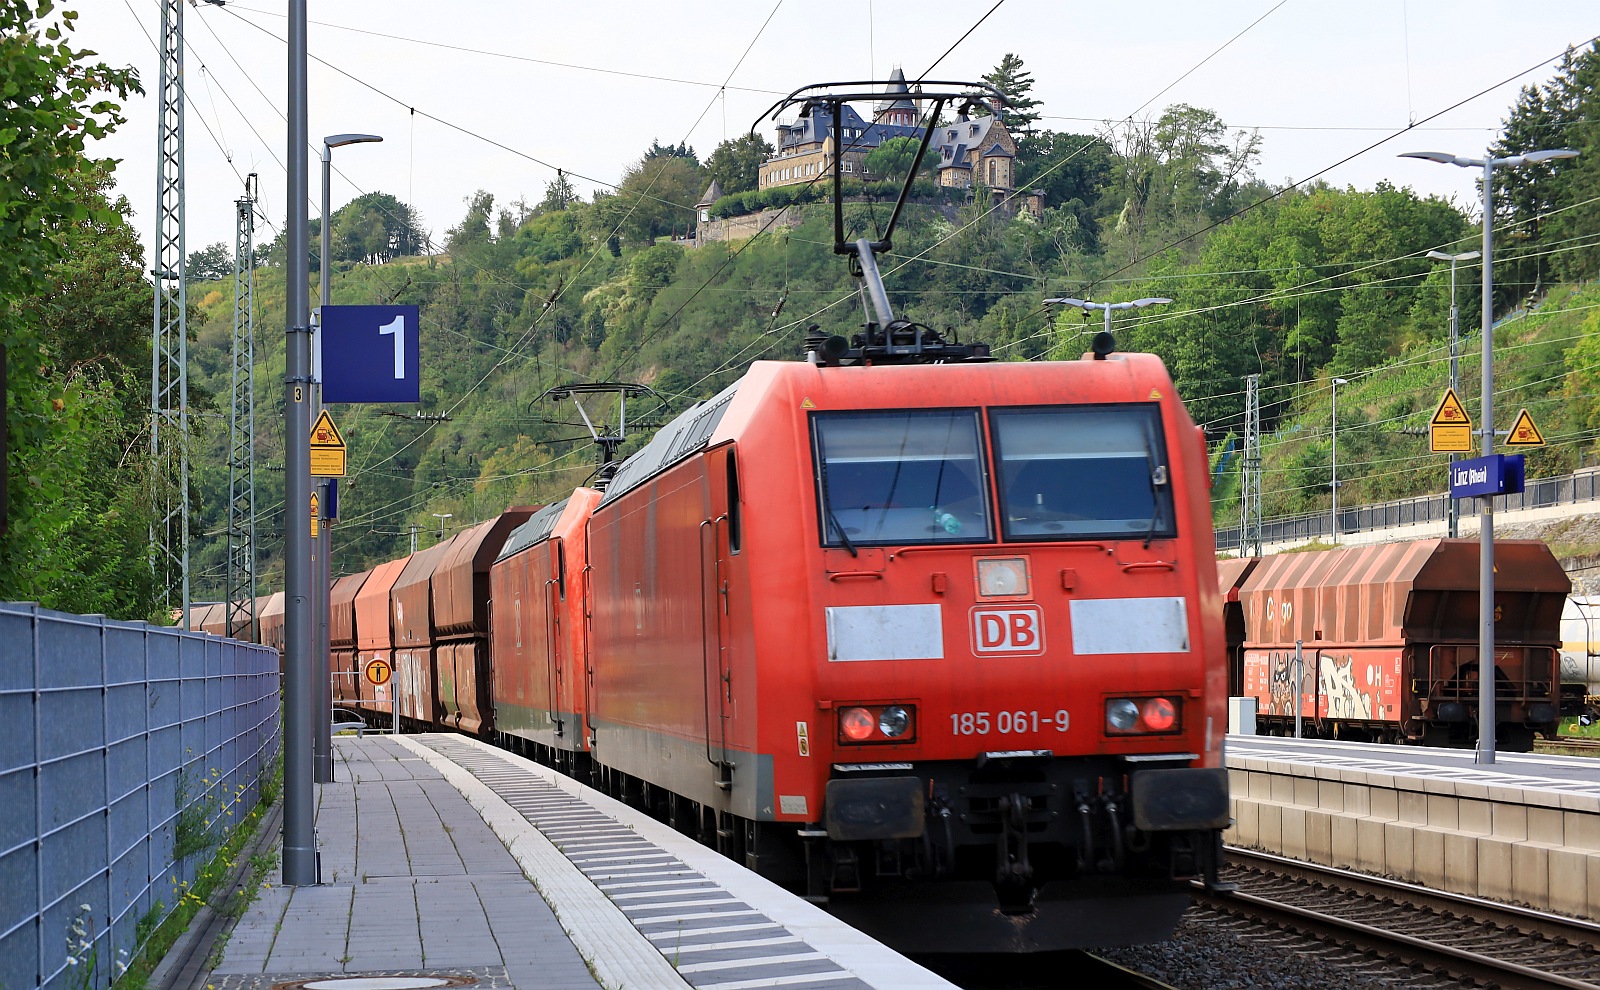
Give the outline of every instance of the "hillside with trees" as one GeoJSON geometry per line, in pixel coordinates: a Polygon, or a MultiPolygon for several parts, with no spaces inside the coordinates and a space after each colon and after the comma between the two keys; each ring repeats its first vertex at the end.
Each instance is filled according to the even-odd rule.
{"type": "MultiPolygon", "coordinates": [[[[1111,301],[1164,295],[1174,304],[1126,313],[1115,323],[1119,348],[1160,354],[1215,448],[1217,519],[1234,521],[1245,375],[1262,375],[1269,514],[1314,511],[1329,503],[1330,377],[1350,379],[1338,396],[1342,502],[1441,490],[1443,470],[1416,435],[1445,383],[1449,271],[1426,252],[1472,250],[1480,234],[1470,208],[1398,188],[1274,187],[1255,175],[1263,138],[1184,103],[1091,134],[1052,129],[1021,57],[1007,53],[988,78],[1010,96],[1018,188],[1044,192],[1042,216],[1001,208],[982,186],[967,196],[920,187],[881,266],[897,312],[951,336],[990,343],[998,360],[1078,359],[1100,321],[1042,305],[1052,295],[1111,301]]],[[[333,408],[351,450],[333,566],[348,573],[436,540],[445,513],[447,532],[516,504],[548,503],[592,475],[596,455],[571,407],[542,398],[551,387],[593,380],[646,384],[655,394],[629,404],[630,451],[659,423],[734,382],[755,359],[800,359],[807,332],[853,333],[865,318],[857,283],[834,253],[827,184],[756,189],[767,140],[746,134],[709,151],[651,141],[611,188],[584,199],[562,173],[510,204],[465,188],[460,218],[424,218],[397,197],[376,191],[341,206],[330,219],[330,269],[338,303],[418,304],[422,317],[422,404],[333,408]],[[780,208],[798,224],[772,224],[752,239],[694,245],[695,204],[714,178],[724,192],[717,214],[780,208]]],[[[43,223],[48,245],[24,260],[0,253],[0,327],[11,350],[47,356],[8,366],[10,530],[0,538],[1,561],[43,560],[36,577],[0,563],[0,594],[44,600],[78,610],[142,616],[153,593],[139,573],[147,524],[140,453],[147,441],[150,287],[124,214],[67,136],[61,119],[47,168],[58,183],[43,223]]],[[[1600,52],[1574,52],[1551,80],[1529,88],[1508,112],[1502,148],[1574,146],[1584,157],[1505,174],[1495,226],[1507,263],[1497,266],[1501,408],[1529,405],[1553,443],[1529,458],[1533,474],[1569,469],[1593,453],[1600,430],[1600,246],[1600,129],[1593,128],[1600,52]]],[[[221,597],[226,549],[226,424],[207,403],[229,394],[232,275],[191,284],[193,598],[221,597]]],[[[275,411],[283,378],[285,238],[277,237],[257,254],[257,441],[262,587],[281,583],[282,422],[275,411]]],[[[847,187],[845,216],[855,236],[875,236],[890,214],[897,182],[847,187]]],[[[1461,267],[1464,399],[1475,404],[1478,269],[1461,267]]],[[[228,249],[214,244],[190,260],[207,276],[232,270],[228,249]]],[[[882,175],[910,167],[902,146],[878,149],[882,175]]],[[[308,218],[315,287],[319,224],[308,218]]],[[[100,89],[134,82],[101,73],[100,89]]]]}

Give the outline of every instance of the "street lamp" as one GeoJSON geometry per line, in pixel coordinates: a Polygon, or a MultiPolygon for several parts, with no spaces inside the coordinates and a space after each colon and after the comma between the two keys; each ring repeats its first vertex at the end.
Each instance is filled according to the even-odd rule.
{"type": "MultiPolygon", "coordinates": [[[[1551,149],[1498,158],[1489,151],[1482,160],[1440,152],[1404,152],[1400,157],[1418,158],[1458,167],[1482,167],[1482,429],[1482,456],[1492,456],[1495,433],[1493,421],[1492,338],[1493,325],[1492,287],[1492,177],[1495,166],[1514,167],[1557,159],[1574,158],[1580,153],[1570,149],[1551,149]]],[[[1479,738],[1475,762],[1485,764],[1495,763],[1496,710],[1494,664],[1494,603],[1493,495],[1480,496],[1479,667],[1479,738]]]]}
{"type": "Polygon", "coordinates": [[[453,513],[432,513],[432,515],[440,520],[439,527],[439,539],[442,543],[444,536],[444,520],[453,517],[453,513]]]}
{"type": "Polygon", "coordinates": [[[1337,439],[1337,387],[1348,384],[1348,380],[1336,377],[1331,379],[1332,393],[1332,446],[1331,469],[1332,509],[1332,542],[1337,544],[1339,540],[1338,519],[1337,439]]]}
{"type": "Polygon", "coordinates": [[[1150,305],[1172,303],[1172,299],[1159,297],[1143,298],[1131,301],[1115,303],[1098,303],[1067,297],[1045,299],[1044,303],[1079,307],[1087,311],[1101,309],[1104,313],[1104,323],[1103,336],[1097,335],[1093,347],[1096,356],[1101,357],[1110,352],[1113,346],[1113,339],[1111,333],[1111,311],[1145,307],[1150,305]]]}
{"type": "MultiPolygon", "coordinates": [[[[329,480],[316,481],[319,511],[323,517],[314,541],[312,620],[313,638],[313,664],[320,664],[320,674],[317,678],[318,710],[323,715],[315,723],[314,756],[314,780],[319,784],[333,781],[333,762],[331,748],[332,698],[329,627],[331,575],[331,534],[328,513],[330,506],[329,480]]],[[[310,415],[313,421],[321,414],[322,346],[322,308],[329,304],[331,271],[330,259],[331,221],[330,193],[331,149],[349,144],[382,142],[381,136],[362,134],[337,134],[323,138],[322,166],[319,306],[312,341],[312,381],[310,415]]]]}
{"type": "MultiPolygon", "coordinates": [[[[1481,252],[1475,251],[1453,254],[1432,250],[1425,257],[1451,262],[1451,279],[1449,325],[1449,388],[1454,391],[1459,390],[1458,361],[1458,309],[1456,301],[1456,268],[1458,262],[1473,260],[1481,257],[1481,252]]],[[[1456,539],[1459,535],[1459,513],[1456,499],[1451,497],[1447,499],[1448,537],[1456,539]]],[[[1453,465],[1457,459],[1453,454],[1450,459],[1453,465]]]]}

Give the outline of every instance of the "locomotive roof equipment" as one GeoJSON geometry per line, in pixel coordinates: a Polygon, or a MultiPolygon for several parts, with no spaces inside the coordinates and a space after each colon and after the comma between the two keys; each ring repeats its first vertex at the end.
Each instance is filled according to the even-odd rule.
{"type": "MultiPolygon", "coordinates": [[[[835,127],[835,151],[831,164],[835,234],[834,253],[849,256],[852,275],[862,280],[876,319],[864,323],[864,332],[850,337],[809,333],[805,343],[809,361],[832,367],[848,364],[933,363],[992,360],[988,344],[948,341],[934,329],[894,315],[877,265],[876,254],[892,252],[892,234],[946,103],[959,105],[963,113],[977,105],[996,113],[1009,103],[1004,94],[990,83],[937,80],[921,80],[912,99],[919,104],[931,102],[915,160],[908,170],[889,220],[876,240],[846,238],[843,208],[842,170],[845,148],[838,147],[839,136],[835,127]]],[[[775,103],[762,117],[776,120],[783,111],[799,105],[803,117],[822,109],[831,121],[842,120],[842,107],[849,102],[877,100],[905,84],[903,80],[869,80],[812,84],[802,87],[775,103]]]]}

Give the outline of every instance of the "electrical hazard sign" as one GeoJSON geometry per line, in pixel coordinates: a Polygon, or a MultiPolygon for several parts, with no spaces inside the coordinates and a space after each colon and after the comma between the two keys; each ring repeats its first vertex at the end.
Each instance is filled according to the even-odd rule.
{"type": "Polygon", "coordinates": [[[346,473],[346,445],[344,439],[325,408],[320,414],[312,428],[310,440],[310,474],[319,477],[344,477],[346,473]]]}
{"type": "Polygon", "coordinates": [[[1430,422],[1430,449],[1434,452],[1470,452],[1472,448],[1472,422],[1454,389],[1448,387],[1430,422]]]}
{"type": "Polygon", "coordinates": [[[1526,408],[1521,408],[1504,443],[1508,446],[1542,446],[1546,443],[1541,432],[1534,423],[1526,408]]]}

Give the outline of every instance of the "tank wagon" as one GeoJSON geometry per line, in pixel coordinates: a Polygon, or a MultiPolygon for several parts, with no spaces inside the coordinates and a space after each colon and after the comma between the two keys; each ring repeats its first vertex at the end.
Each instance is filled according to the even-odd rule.
{"type": "MultiPolygon", "coordinates": [[[[1304,735],[1432,745],[1470,745],[1478,738],[1478,540],[1432,539],[1264,557],[1251,566],[1228,567],[1222,588],[1230,652],[1244,696],[1257,698],[1258,732],[1291,734],[1298,706],[1304,735]]],[[[1496,735],[1500,749],[1528,750],[1536,735],[1555,736],[1560,706],[1560,617],[1571,583],[1548,548],[1539,541],[1504,540],[1496,543],[1495,615],[1496,735]]]]}

